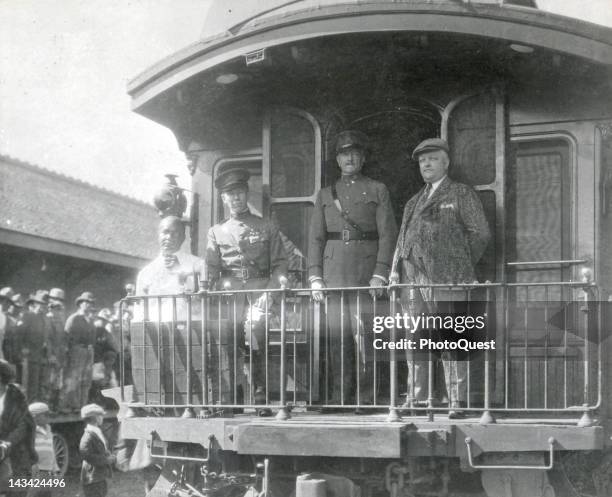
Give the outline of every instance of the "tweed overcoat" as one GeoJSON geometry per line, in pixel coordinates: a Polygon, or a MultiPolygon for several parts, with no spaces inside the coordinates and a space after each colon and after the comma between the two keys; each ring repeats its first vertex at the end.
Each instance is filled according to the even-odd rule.
{"type": "Polygon", "coordinates": [[[470,186],[456,182],[446,177],[428,200],[419,201],[425,193],[425,187],[410,199],[405,207],[394,259],[394,271],[399,271],[398,263],[402,259],[406,259],[431,283],[447,283],[451,284],[470,283],[477,279],[473,268],[482,256],[490,239],[490,230],[480,200],[475,192],[470,186]]]}

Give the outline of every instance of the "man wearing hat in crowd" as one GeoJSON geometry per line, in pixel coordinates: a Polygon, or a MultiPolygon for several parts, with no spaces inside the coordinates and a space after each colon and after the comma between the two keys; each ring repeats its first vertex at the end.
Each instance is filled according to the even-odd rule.
{"type": "MultiPolygon", "coordinates": [[[[327,286],[338,287],[371,286],[371,297],[380,297],[383,292],[382,288],[387,285],[397,231],[388,189],[384,184],[362,175],[361,170],[366,160],[367,136],[358,131],[349,130],[339,133],[336,142],[336,160],[341,172],[341,178],[331,185],[319,191],[312,215],[309,242],[309,277],[315,302],[324,301],[323,289],[327,286]]],[[[340,298],[338,294],[331,295],[328,304],[328,313],[330,349],[328,356],[330,360],[331,396],[325,402],[332,404],[351,403],[358,400],[363,404],[372,403],[373,385],[372,359],[370,354],[372,339],[364,337],[364,333],[372,329],[362,318],[371,312],[371,301],[364,295],[360,296],[358,310],[356,292],[350,292],[346,294],[344,310],[340,308],[340,298]],[[359,371],[359,386],[357,391],[356,376],[359,371]],[[345,318],[342,326],[342,310],[345,318]],[[342,362],[345,367],[341,375],[342,362]],[[360,357],[355,357],[358,349],[360,357]]]]}
{"type": "MultiPolygon", "coordinates": [[[[211,288],[238,290],[279,289],[282,279],[287,278],[288,260],[278,228],[270,221],[253,214],[248,207],[248,182],[250,175],[246,169],[232,168],[221,173],[214,181],[229,215],[227,219],[209,229],[206,258],[211,288]]],[[[236,315],[245,325],[244,333],[249,341],[253,363],[250,368],[253,373],[249,398],[243,399],[248,403],[264,404],[266,399],[265,384],[266,365],[265,360],[266,339],[265,334],[265,313],[271,308],[273,299],[267,300],[267,293],[250,293],[236,296],[236,315]]],[[[233,347],[242,347],[242,338],[237,344],[233,344],[233,329],[226,338],[225,358],[229,361],[229,374],[222,380],[228,384],[221,387],[231,401],[234,397],[230,389],[234,383],[233,371],[240,375],[240,365],[233,365],[233,347]]],[[[259,415],[270,415],[270,410],[259,410],[259,415]]],[[[239,386],[238,391],[234,392],[240,403],[241,391],[239,386]]],[[[236,384],[240,386],[240,379],[236,377],[236,384]]],[[[238,331],[240,338],[242,330],[238,331]]]]}
{"type": "Polygon", "coordinates": [[[63,368],[67,361],[67,337],[65,331],[65,320],[66,322],[64,302],[65,296],[63,289],[58,288],[52,288],[49,292],[49,300],[47,316],[48,330],[46,344],[46,353],[47,359],[45,368],[47,381],[45,399],[49,404],[52,411],[56,411],[58,407],[59,396],[63,378],[63,368]]]}
{"type": "Polygon", "coordinates": [[[32,293],[26,302],[27,308],[17,326],[16,338],[17,346],[21,353],[23,370],[21,380],[26,392],[26,396],[29,402],[41,399],[41,383],[43,379],[43,362],[45,358],[45,351],[44,346],[47,333],[47,326],[46,317],[48,292],[38,289],[33,295],[32,293]]]}
{"type": "MultiPolygon", "coordinates": [[[[11,320],[9,316],[9,310],[12,305],[12,298],[14,295],[14,290],[10,287],[5,287],[0,290],[0,345],[4,346],[5,339],[11,325],[11,320]]],[[[3,359],[3,351],[0,349],[0,359],[3,359]]]]}
{"type": "MultiPolygon", "coordinates": [[[[480,199],[470,186],[451,180],[447,175],[450,162],[448,144],[443,139],[433,138],[421,142],[415,149],[412,156],[418,163],[425,186],[406,203],[394,258],[394,277],[397,272],[401,282],[420,285],[439,284],[463,284],[476,282],[475,266],[484,253],[490,237],[490,232],[480,199]]],[[[427,288],[403,288],[401,301],[405,312],[452,312],[452,301],[465,300],[467,292],[427,288]]],[[[449,418],[458,417],[467,399],[467,366],[465,361],[458,361],[447,353],[443,353],[444,376],[450,405],[449,418]]],[[[427,362],[408,355],[408,404],[425,403],[427,396],[427,362]]]]}
{"type": "Polygon", "coordinates": [[[12,364],[15,368],[16,373],[15,378],[17,383],[21,383],[22,373],[22,362],[21,349],[18,340],[17,330],[26,305],[24,299],[21,294],[14,294],[8,306],[8,311],[6,312],[7,324],[5,335],[2,344],[2,351],[5,359],[12,364]]]}
{"type": "Polygon", "coordinates": [[[68,344],[68,365],[65,369],[64,380],[63,409],[69,411],[76,410],[87,403],[91,381],[93,361],[93,348],[95,337],[95,330],[92,321],[95,298],[91,292],[84,292],[75,300],[78,307],[76,312],[67,318],[65,328],[68,344]]]}

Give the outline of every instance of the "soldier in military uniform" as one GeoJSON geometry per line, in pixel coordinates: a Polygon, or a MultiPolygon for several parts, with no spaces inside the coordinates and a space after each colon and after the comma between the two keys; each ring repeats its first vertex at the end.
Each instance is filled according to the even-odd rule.
{"type": "MultiPolygon", "coordinates": [[[[280,277],[286,277],[288,268],[288,260],[278,229],[274,224],[251,213],[247,205],[249,171],[242,169],[230,169],[217,177],[214,184],[221,193],[222,200],[230,213],[230,217],[209,229],[206,259],[211,287],[236,290],[255,290],[280,287],[280,277]]],[[[252,352],[253,362],[253,377],[251,383],[251,391],[255,393],[254,397],[255,403],[263,403],[265,399],[265,311],[272,305],[271,301],[266,305],[266,293],[254,294],[249,293],[236,295],[235,316],[241,322],[252,352]]],[[[233,347],[231,335],[227,343],[233,347]]],[[[270,414],[267,410],[259,414],[270,414]]],[[[231,352],[230,359],[234,359],[231,352]]]]}
{"type": "MultiPolygon", "coordinates": [[[[314,300],[320,302],[325,298],[322,291],[327,286],[335,287],[370,286],[372,296],[381,296],[388,279],[397,232],[388,190],[384,184],[362,175],[361,170],[365,161],[367,137],[358,131],[343,131],[338,136],[336,144],[336,159],[342,175],[338,181],[318,193],[312,217],[309,241],[309,276],[314,300]]],[[[363,333],[372,329],[361,321],[371,310],[371,303],[365,295],[360,296],[358,309],[356,292],[347,292],[345,299],[345,308],[340,310],[340,297],[336,294],[330,295],[328,303],[328,315],[330,346],[328,353],[331,382],[331,398],[327,399],[327,403],[334,404],[347,403],[351,398],[351,390],[355,388],[356,367],[360,367],[359,385],[359,400],[362,404],[371,402],[373,391],[373,374],[370,353],[372,340],[364,338],[363,333]],[[354,343],[359,343],[360,358],[353,357],[354,343]],[[340,370],[344,362],[343,376],[340,370]],[[344,320],[340,314],[344,310],[344,320]]]]}

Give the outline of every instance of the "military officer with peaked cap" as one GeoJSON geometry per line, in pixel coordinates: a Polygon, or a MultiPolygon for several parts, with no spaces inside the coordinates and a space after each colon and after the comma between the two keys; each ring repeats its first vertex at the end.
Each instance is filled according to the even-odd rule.
{"type": "MultiPolygon", "coordinates": [[[[221,194],[222,201],[230,213],[230,217],[209,229],[206,256],[210,285],[222,288],[229,287],[233,290],[253,290],[279,287],[281,278],[286,277],[288,268],[288,259],[277,227],[271,222],[253,214],[249,209],[247,201],[249,172],[245,169],[233,168],[222,173],[215,179],[215,186],[221,194]]],[[[253,369],[252,390],[256,403],[262,403],[265,398],[265,325],[266,293],[256,295],[248,294],[244,297],[236,296],[236,316],[244,322],[246,336],[249,340],[253,356],[253,369]]],[[[267,305],[271,307],[271,300],[267,305]]]]}
{"type": "MultiPolygon", "coordinates": [[[[319,191],[313,211],[309,241],[309,274],[314,300],[320,302],[324,299],[322,290],[327,286],[369,286],[375,288],[370,292],[374,297],[382,294],[382,287],[387,284],[397,232],[397,228],[387,187],[382,183],[369,178],[361,174],[366,155],[367,137],[361,132],[349,130],[339,133],[336,143],[336,160],[343,176],[333,184],[319,191]]],[[[346,319],[342,320],[339,300],[333,294],[328,302],[328,316],[331,350],[329,355],[331,362],[332,394],[327,403],[341,403],[350,400],[350,390],[356,388],[356,372],[351,365],[359,364],[360,402],[367,403],[372,400],[373,375],[368,350],[371,345],[371,339],[364,340],[362,333],[369,327],[355,317],[358,310],[356,295],[350,292],[345,300],[347,306],[344,310],[346,319]],[[359,344],[360,359],[352,360],[353,340],[359,344]],[[341,363],[345,365],[341,379],[341,363]],[[342,321],[344,329],[340,330],[342,321]]],[[[359,310],[362,314],[367,314],[368,297],[361,295],[359,310]]]]}

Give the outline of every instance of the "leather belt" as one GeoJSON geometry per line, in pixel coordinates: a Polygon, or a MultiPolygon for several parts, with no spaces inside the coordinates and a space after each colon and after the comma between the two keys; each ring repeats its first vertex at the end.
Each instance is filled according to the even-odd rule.
{"type": "Polygon", "coordinates": [[[222,271],[222,277],[235,277],[244,281],[257,278],[269,278],[269,272],[262,271],[258,268],[254,267],[248,267],[246,268],[239,268],[227,270],[222,271]]]}
{"type": "Polygon", "coordinates": [[[378,240],[379,238],[378,233],[375,231],[363,232],[352,230],[345,229],[339,232],[327,232],[327,240],[341,240],[346,242],[356,240],[378,240]]]}

